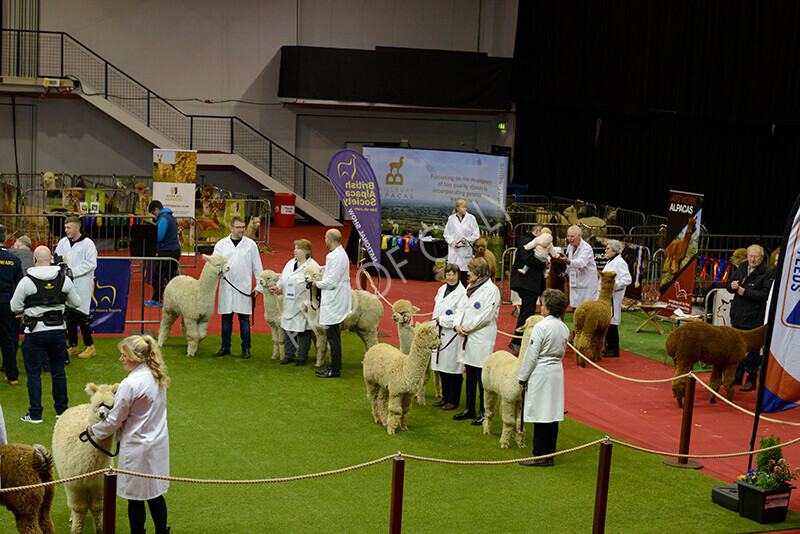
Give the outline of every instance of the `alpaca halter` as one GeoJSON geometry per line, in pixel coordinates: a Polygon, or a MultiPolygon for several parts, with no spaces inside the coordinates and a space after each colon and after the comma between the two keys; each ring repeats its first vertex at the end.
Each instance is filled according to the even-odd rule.
{"type": "MultiPolygon", "coordinates": [[[[79,436],[80,441],[84,442],[88,442],[97,449],[110,457],[118,456],[119,452],[119,442],[117,442],[116,450],[113,454],[103,448],[95,442],[89,434],[87,430],[84,430],[79,436]]],[[[101,406],[105,406],[103,403],[101,406]]]]}

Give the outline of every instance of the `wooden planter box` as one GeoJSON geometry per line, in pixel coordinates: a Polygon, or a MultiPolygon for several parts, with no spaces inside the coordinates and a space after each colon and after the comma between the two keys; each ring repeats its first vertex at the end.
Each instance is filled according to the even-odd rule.
{"type": "Polygon", "coordinates": [[[739,510],[740,516],[762,523],[785,522],[791,491],[795,487],[788,484],[776,489],[763,489],[736,479],[738,487],[739,503],[739,510]]]}

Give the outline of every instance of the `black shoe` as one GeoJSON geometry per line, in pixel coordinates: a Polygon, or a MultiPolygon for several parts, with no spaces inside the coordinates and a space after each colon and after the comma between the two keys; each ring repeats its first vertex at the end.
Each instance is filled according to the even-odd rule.
{"type": "Polygon", "coordinates": [[[296,361],[293,359],[282,359],[280,362],[281,365],[285,365],[294,363],[296,361]]]}
{"type": "Polygon", "coordinates": [[[619,358],[620,354],[618,349],[611,349],[601,354],[605,358],[619,358]]]}
{"type": "Polygon", "coordinates": [[[445,405],[447,401],[441,400],[432,404],[433,407],[441,407],[445,405]]]}
{"type": "Polygon", "coordinates": [[[740,391],[746,392],[748,391],[752,391],[756,389],[756,384],[752,382],[748,381],[744,383],[744,384],[740,389],[740,391]]]}
{"type": "Polygon", "coordinates": [[[322,371],[318,371],[315,373],[317,377],[322,378],[329,378],[340,377],[340,371],[329,367],[322,371]]]}
{"type": "Polygon", "coordinates": [[[483,412],[479,412],[476,416],[471,422],[471,425],[476,426],[482,425],[484,418],[484,414],[483,412]]]}
{"type": "Polygon", "coordinates": [[[453,419],[458,421],[459,420],[464,420],[471,419],[475,418],[475,413],[467,409],[466,409],[461,412],[453,416],[453,419]]]}
{"type": "Polygon", "coordinates": [[[242,358],[244,359],[248,359],[251,357],[250,350],[248,349],[242,349],[242,358]]]}
{"type": "Polygon", "coordinates": [[[513,343],[509,343],[508,347],[510,351],[516,354],[519,354],[521,349],[521,344],[519,343],[511,342],[513,343]]]}
{"type": "Polygon", "coordinates": [[[534,460],[519,462],[519,465],[523,466],[538,467],[550,467],[554,465],[553,458],[549,458],[545,459],[534,460]]]}
{"type": "Polygon", "coordinates": [[[294,362],[294,366],[302,366],[306,365],[307,361],[308,360],[297,360],[294,362]]]}
{"type": "Polygon", "coordinates": [[[741,386],[743,382],[743,377],[736,377],[733,383],[734,386],[741,386]]]}
{"type": "Polygon", "coordinates": [[[230,349],[222,348],[215,354],[213,355],[216,357],[220,357],[228,355],[230,355],[230,349]]]}

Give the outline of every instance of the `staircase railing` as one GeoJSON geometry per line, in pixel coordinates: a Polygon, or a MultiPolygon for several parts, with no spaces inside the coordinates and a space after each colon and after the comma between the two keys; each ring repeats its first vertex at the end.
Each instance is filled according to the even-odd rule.
{"type": "Polygon", "coordinates": [[[3,29],[0,41],[0,76],[74,78],[80,81],[84,95],[101,95],[139,119],[147,126],[174,141],[177,147],[200,151],[237,154],[304,198],[341,220],[343,216],[339,199],[326,176],[309,166],[239,118],[230,116],[190,115],[186,114],[66,33],[3,29]]]}

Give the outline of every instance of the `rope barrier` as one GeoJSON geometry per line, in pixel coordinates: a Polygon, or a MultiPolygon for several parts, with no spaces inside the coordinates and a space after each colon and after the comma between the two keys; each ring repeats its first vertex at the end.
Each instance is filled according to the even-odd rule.
{"type": "Polygon", "coordinates": [[[108,469],[103,469],[80,475],[78,475],[64,479],[49,481],[25,486],[9,487],[0,489],[0,494],[8,492],[40,488],[58,485],[83,479],[92,477],[109,471],[108,469]]]}
{"type": "Polygon", "coordinates": [[[603,368],[575,348],[573,344],[568,342],[568,346],[579,356],[596,368],[604,372],[609,375],[622,380],[639,383],[656,383],[671,382],[678,379],[693,376],[691,372],[685,373],[685,374],[663,379],[636,379],[620,375],[603,368]]]}
{"type": "MultiPolygon", "coordinates": [[[[700,384],[715,396],[724,402],[738,410],[750,416],[755,417],[755,413],[737,405],[713,389],[703,381],[698,378],[693,372],[688,373],[700,384]]],[[[778,420],[773,418],[767,417],[762,414],[759,419],[771,422],[793,426],[800,426],[800,423],[787,421],[778,420]]]]}

